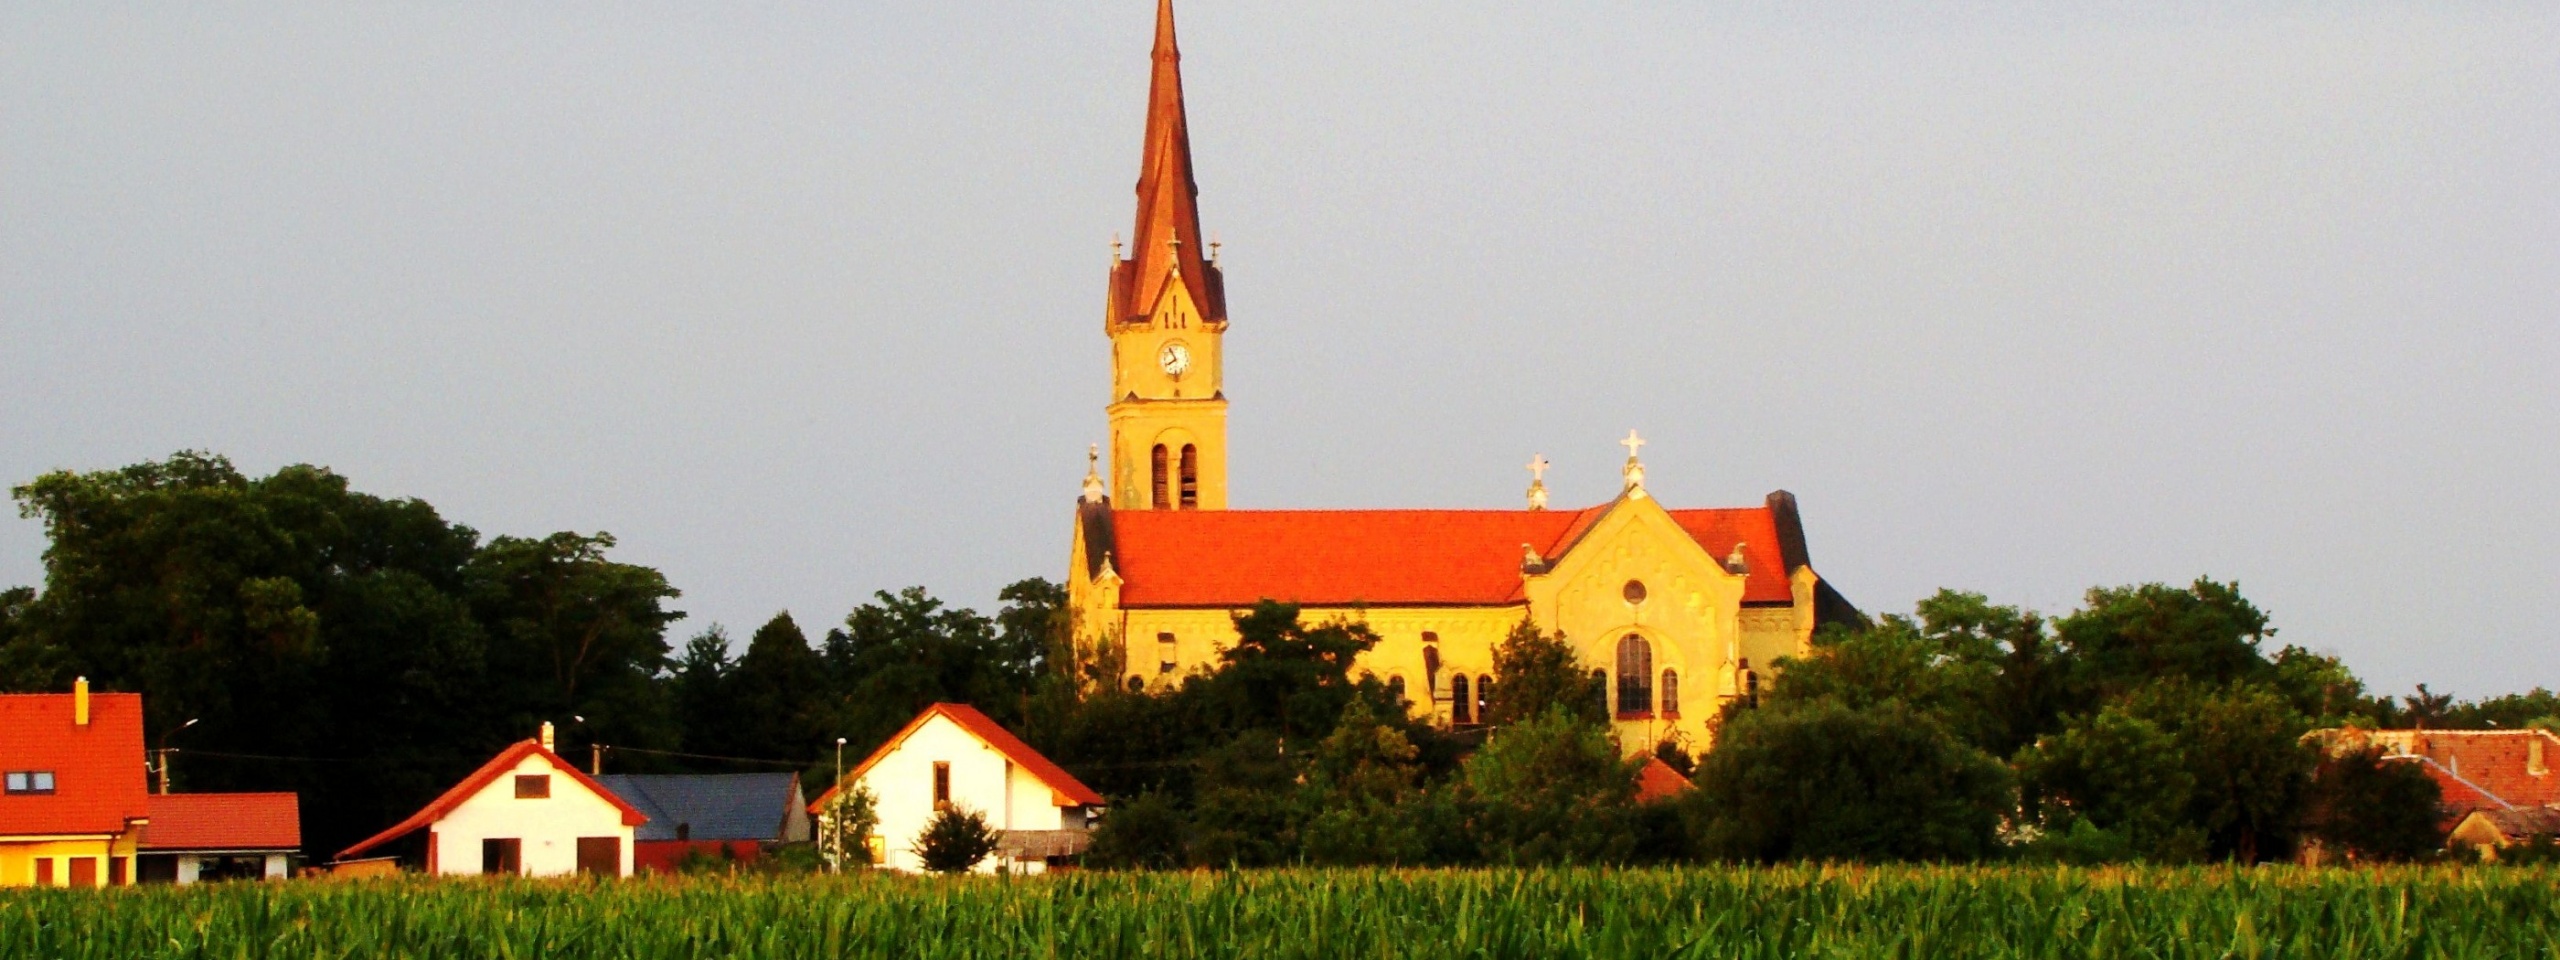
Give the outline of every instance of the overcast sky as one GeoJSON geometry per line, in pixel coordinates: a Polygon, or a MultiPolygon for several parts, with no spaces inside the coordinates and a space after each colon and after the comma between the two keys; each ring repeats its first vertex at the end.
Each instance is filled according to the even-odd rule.
{"type": "MultiPolygon", "coordinates": [[[[2290,642],[2341,655],[2376,687],[2490,694],[2560,683],[2560,388],[2560,4],[2526,3],[1818,3],[1184,0],[1179,12],[1205,226],[1226,241],[1233,503],[1240,507],[1516,507],[1531,453],[1548,455],[1559,507],[1612,496],[1625,431],[1644,430],[1650,486],[1671,506],[1751,505],[1778,487],[1801,497],[1816,568],[1868,611],[1899,611],[1943,585],[2059,613],[2092,584],[2236,578],[2290,642]]],[[[1085,446],[1104,437],[1106,244],[1131,228],[1153,2],[1067,3],[13,3],[0,12],[0,481],[212,449],[260,475],[292,461],[330,465],[369,493],[422,498],[487,534],[606,530],[685,591],[686,634],[718,620],[738,637],[785,607],[816,633],[873,591],[915,585],[986,610],[1004,582],[1062,575],[1085,446]]],[[[0,518],[0,584],[40,582],[41,529],[0,518]]]]}

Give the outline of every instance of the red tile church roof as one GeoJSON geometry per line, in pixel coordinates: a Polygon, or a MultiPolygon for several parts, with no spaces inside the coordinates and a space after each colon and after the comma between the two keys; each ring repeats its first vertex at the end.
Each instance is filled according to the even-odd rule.
{"type": "MultiPolygon", "coordinates": [[[[1563,556],[1608,507],[1576,511],[1412,510],[1344,510],[1112,511],[1110,527],[1112,562],[1124,581],[1121,603],[1129,607],[1236,607],[1270,599],[1316,605],[1428,605],[1495,606],[1521,603],[1524,543],[1551,562],[1563,556]]],[[[1743,602],[1784,604],[1792,599],[1776,518],[1769,507],[1669,511],[1674,520],[1719,561],[1740,542],[1749,568],[1743,602]]]]}
{"type": "Polygon", "coordinates": [[[49,794],[0,795],[0,835],[109,834],[124,832],[129,821],[149,816],[144,765],[142,696],[131,693],[90,693],[90,721],[85,727],[74,724],[74,694],[0,694],[0,767],[12,772],[51,771],[56,788],[49,794]]]}

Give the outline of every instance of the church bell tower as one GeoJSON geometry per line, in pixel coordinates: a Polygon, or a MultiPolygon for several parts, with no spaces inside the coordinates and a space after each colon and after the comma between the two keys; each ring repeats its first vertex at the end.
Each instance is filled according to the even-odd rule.
{"type": "Polygon", "coordinates": [[[1104,329],[1112,345],[1112,392],[1107,411],[1111,434],[1109,488],[1121,509],[1224,509],[1226,505],[1226,402],[1222,380],[1222,338],[1228,323],[1214,245],[1202,243],[1171,1],[1159,0],[1141,176],[1137,185],[1137,218],[1125,258],[1115,243],[1104,329]]]}

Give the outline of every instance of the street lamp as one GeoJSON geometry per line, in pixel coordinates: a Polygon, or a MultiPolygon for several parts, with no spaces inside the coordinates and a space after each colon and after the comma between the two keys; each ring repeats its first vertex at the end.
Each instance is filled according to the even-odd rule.
{"type": "Polygon", "coordinates": [[[170,792],[169,755],[175,751],[167,746],[168,741],[177,733],[195,725],[200,722],[200,718],[192,718],[177,727],[164,732],[159,739],[160,747],[155,751],[158,762],[158,793],[165,796],[170,792]]]}
{"type": "MultiPolygon", "coordinates": [[[[831,866],[832,872],[841,873],[843,829],[840,815],[831,814],[830,837],[835,856],[831,866]]],[[[834,778],[831,784],[831,789],[840,791],[843,777],[842,764],[842,751],[847,742],[847,738],[839,737],[835,742],[834,778]]],[[[837,807],[841,809],[841,795],[837,807]]]]}

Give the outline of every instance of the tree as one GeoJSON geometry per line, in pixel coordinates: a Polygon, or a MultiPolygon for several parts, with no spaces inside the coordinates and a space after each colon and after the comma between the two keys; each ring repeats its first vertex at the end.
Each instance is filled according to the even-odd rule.
{"type": "Polygon", "coordinates": [[[2267,616],[2239,594],[2238,586],[2200,578],[2185,590],[2160,584],[2090,589],[2083,609],[2055,623],[2057,636],[2076,662],[2076,684],[2082,696],[2099,697],[2123,693],[2155,680],[2180,679],[2211,686],[2265,678],[2270,666],[2259,645],[2274,634],[2267,616]]]}
{"type": "Polygon", "coordinates": [[[823,660],[787,612],[778,613],[752,635],[746,651],[724,675],[722,687],[726,714],[718,719],[709,739],[715,754],[744,757],[807,760],[819,757],[833,741],[825,723],[831,714],[823,660]]]}
{"type": "Polygon", "coordinates": [[[1357,656],[1374,647],[1378,638],[1364,624],[1335,622],[1310,627],[1300,621],[1298,606],[1264,600],[1233,619],[1238,642],[1221,653],[1221,668],[1206,677],[1188,679],[1183,696],[1196,702],[1213,729],[1234,732],[1265,729],[1281,737],[1319,738],[1333,730],[1345,706],[1358,694],[1348,675],[1357,656]]]}
{"type": "Polygon", "coordinates": [[[2174,737],[2160,726],[2118,707],[2109,707],[2045,738],[2019,755],[2017,763],[2032,814],[2040,818],[2047,835],[2069,839],[2076,831],[2078,848],[2086,849],[2101,845],[2089,832],[2104,831],[2109,860],[2118,855],[2164,862],[2182,862],[2200,858],[2206,853],[2203,832],[2187,822],[2187,809],[2197,786],[2174,737]]]}
{"type": "Polygon", "coordinates": [[[2414,762],[2385,762],[2380,748],[2368,748],[2324,756],[2313,773],[2305,833],[2325,846],[2338,850],[2359,861],[2406,861],[2426,856],[2443,847],[2444,836],[2438,825],[2442,788],[2414,762]]]}
{"type": "Polygon", "coordinates": [[[1418,751],[1400,727],[1381,722],[1367,698],[1354,698],[1333,732],[1317,745],[1306,773],[1306,807],[1311,813],[1302,833],[1306,860],[1327,864],[1416,864],[1429,854],[1423,830],[1415,821],[1419,771],[1418,751]]]}
{"type": "Polygon", "coordinates": [[[954,804],[943,807],[928,823],[916,840],[915,850],[928,870],[946,874],[961,873],[972,869],[996,852],[999,845],[997,836],[979,812],[954,804]]]}
{"type": "Polygon", "coordinates": [[[610,561],[605,554],[617,543],[611,535],[561,532],[538,539],[498,536],[473,558],[466,571],[474,612],[488,628],[491,682],[511,688],[519,711],[509,719],[513,728],[530,729],[549,717],[585,716],[590,737],[622,745],[662,749],[678,742],[674,719],[654,679],[669,665],[666,627],[684,615],[663,605],[680,594],[657,570],[610,561]]]}
{"type": "MultiPolygon", "coordinates": [[[[2212,688],[2172,680],[2143,687],[2056,737],[2042,741],[2020,760],[2031,794],[2057,803],[2059,812],[2092,820],[2099,827],[2126,832],[2137,855],[2150,859],[2179,860],[2199,855],[2253,862],[2283,854],[2291,847],[2307,792],[2315,755],[2298,741],[2309,725],[2276,692],[2244,683],[2212,688]]],[[[2068,818],[2046,811],[2047,828],[2068,827],[2068,818]]]]}
{"type": "Polygon", "coordinates": [[[855,783],[848,789],[841,783],[822,812],[823,854],[840,869],[843,864],[870,865],[873,861],[869,839],[878,826],[877,798],[867,784],[855,783]]]}
{"type": "Polygon", "coordinates": [[[31,614],[36,596],[32,588],[16,587],[0,592],[0,690],[52,690],[62,686],[60,657],[35,628],[31,614]]]}
{"type": "Polygon", "coordinates": [[[1461,774],[1472,837],[1486,860],[1509,865],[1618,863],[1627,860],[1636,846],[1632,806],[1638,762],[1622,757],[1607,730],[1578,717],[1565,704],[1552,704],[1534,719],[1500,729],[1464,766],[1461,774]]]}
{"type": "Polygon", "coordinates": [[[882,591],[848,615],[843,630],[829,633],[821,659],[831,679],[827,726],[856,744],[880,743],[928,705],[943,701],[971,703],[1001,723],[1017,725],[1040,664],[1037,648],[1006,640],[988,618],[966,608],[949,608],[918,586],[892,594],[882,591]]]}
{"type": "Polygon", "coordinates": [[[1878,860],[1971,861],[1994,851],[1998,825],[2010,806],[2010,778],[2000,763],[1898,700],[1860,710],[1826,699],[1776,703],[1737,714],[1700,766],[1698,788],[1682,799],[1702,849],[1720,857],[1765,862],[1788,860],[1878,860]]]}
{"type": "Polygon", "coordinates": [[[1188,862],[1183,837],[1187,825],[1181,810],[1171,797],[1149,791],[1114,805],[1095,833],[1085,858],[1088,865],[1105,868],[1172,869],[1188,862]]]}
{"type": "Polygon", "coordinates": [[[1569,716],[1595,725],[1608,723],[1602,687],[1562,635],[1542,632],[1525,616],[1494,649],[1495,684],[1488,701],[1484,723],[1498,727],[1527,722],[1561,706],[1569,716]]]}

